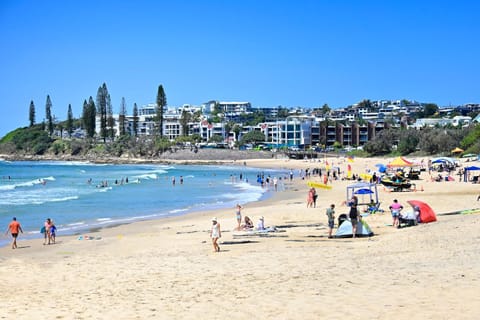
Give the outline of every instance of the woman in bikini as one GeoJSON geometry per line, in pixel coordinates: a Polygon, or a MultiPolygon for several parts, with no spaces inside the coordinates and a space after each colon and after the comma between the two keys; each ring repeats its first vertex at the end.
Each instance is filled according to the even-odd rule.
{"type": "Polygon", "coordinates": [[[237,204],[236,207],[236,213],[235,211],[237,222],[237,226],[236,230],[241,230],[241,223],[242,219],[241,210],[243,207],[239,204],[237,204]]]}

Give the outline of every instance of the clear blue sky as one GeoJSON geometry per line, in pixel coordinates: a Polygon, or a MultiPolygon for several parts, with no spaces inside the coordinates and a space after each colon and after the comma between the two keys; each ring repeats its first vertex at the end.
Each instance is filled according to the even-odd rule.
{"type": "Polygon", "coordinates": [[[480,33],[478,21],[480,1],[302,1],[262,0],[222,1],[70,1],[0,0],[0,137],[19,126],[28,126],[28,110],[31,99],[35,102],[38,123],[44,118],[46,97],[49,93],[53,103],[52,114],[65,121],[68,104],[72,105],[74,116],[80,117],[84,99],[96,95],[98,87],[105,81],[111,95],[114,112],[118,112],[121,98],[125,97],[129,115],[135,101],[139,106],[155,101],[158,86],[163,83],[169,105],[176,106],[186,103],[198,105],[211,99],[249,101],[256,107],[295,106],[315,107],[327,103],[332,107],[342,107],[366,99],[412,99],[444,105],[480,102],[480,33]]]}

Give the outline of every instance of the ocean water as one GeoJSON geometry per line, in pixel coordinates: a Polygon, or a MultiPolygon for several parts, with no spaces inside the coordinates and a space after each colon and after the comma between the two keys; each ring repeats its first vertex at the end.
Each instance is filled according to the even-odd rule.
{"type": "MultiPolygon", "coordinates": [[[[271,189],[260,186],[257,182],[257,175],[262,174],[266,176],[284,176],[286,172],[235,166],[165,165],[123,165],[95,164],[79,162],[16,162],[0,161],[0,222],[4,231],[14,215],[21,224],[25,233],[22,237],[30,238],[41,237],[39,231],[47,217],[53,219],[58,229],[58,235],[81,233],[93,229],[124,223],[174,216],[196,211],[224,208],[233,212],[236,203],[246,203],[261,200],[269,196],[271,189]],[[183,185],[179,182],[183,176],[183,185]]],[[[10,241],[10,237],[0,237],[0,245],[5,245],[10,241]]]]}

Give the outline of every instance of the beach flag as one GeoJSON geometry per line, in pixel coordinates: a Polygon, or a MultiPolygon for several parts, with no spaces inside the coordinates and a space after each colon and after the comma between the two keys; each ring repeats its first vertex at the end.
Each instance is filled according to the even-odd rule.
{"type": "Polygon", "coordinates": [[[327,160],[325,164],[325,168],[328,172],[331,168],[331,167],[328,161],[327,160]]]}
{"type": "Polygon", "coordinates": [[[347,157],[347,161],[351,163],[355,162],[354,161],[354,157],[350,155],[350,156],[347,157]]]}
{"type": "Polygon", "coordinates": [[[350,164],[348,164],[347,169],[347,178],[350,178],[348,179],[352,178],[352,169],[350,164]]]}

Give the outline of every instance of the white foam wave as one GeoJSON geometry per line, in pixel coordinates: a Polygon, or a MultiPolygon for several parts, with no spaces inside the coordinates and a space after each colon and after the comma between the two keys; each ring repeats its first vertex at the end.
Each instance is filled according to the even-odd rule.
{"type": "Polygon", "coordinates": [[[83,222],[78,222],[67,224],[67,226],[73,227],[78,226],[85,225],[85,222],[81,221],[83,222]]]}
{"type": "Polygon", "coordinates": [[[150,179],[154,180],[159,178],[158,177],[157,174],[153,173],[151,174],[147,174],[135,176],[134,178],[139,179],[146,180],[150,180],[150,179]]]}
{"type": "Polygon", "coordinates": [[[112,190],[112,187],[99,187],[97,188],[98,192],[107,192],[108,190],[112,190]]]}
{"type": "Polygon", "coordinates": [[[169,213],[174,214],[188,211],[188,209],[177,209],[169,211],[169,213]]]}
{"type": "Polygon", "coordinates": [[[68,197],[58,198],[50,199],[49,202],[60,202],[64,201],[75,200],[79,198],[78,196],[66,196],[68,197]]]}
{"type": "Polygon", "coordinates": [[[14,190],[16,187],[16,185],[2,185],[1,187],[0,185],[0,190],[14,190]]]}
{"type": "Polygon", "coordinates": [[[109,218],[100,218],[96,219],[96,221],[101,222],[107,221],[111,221],[113,219],[109,218]]]}

